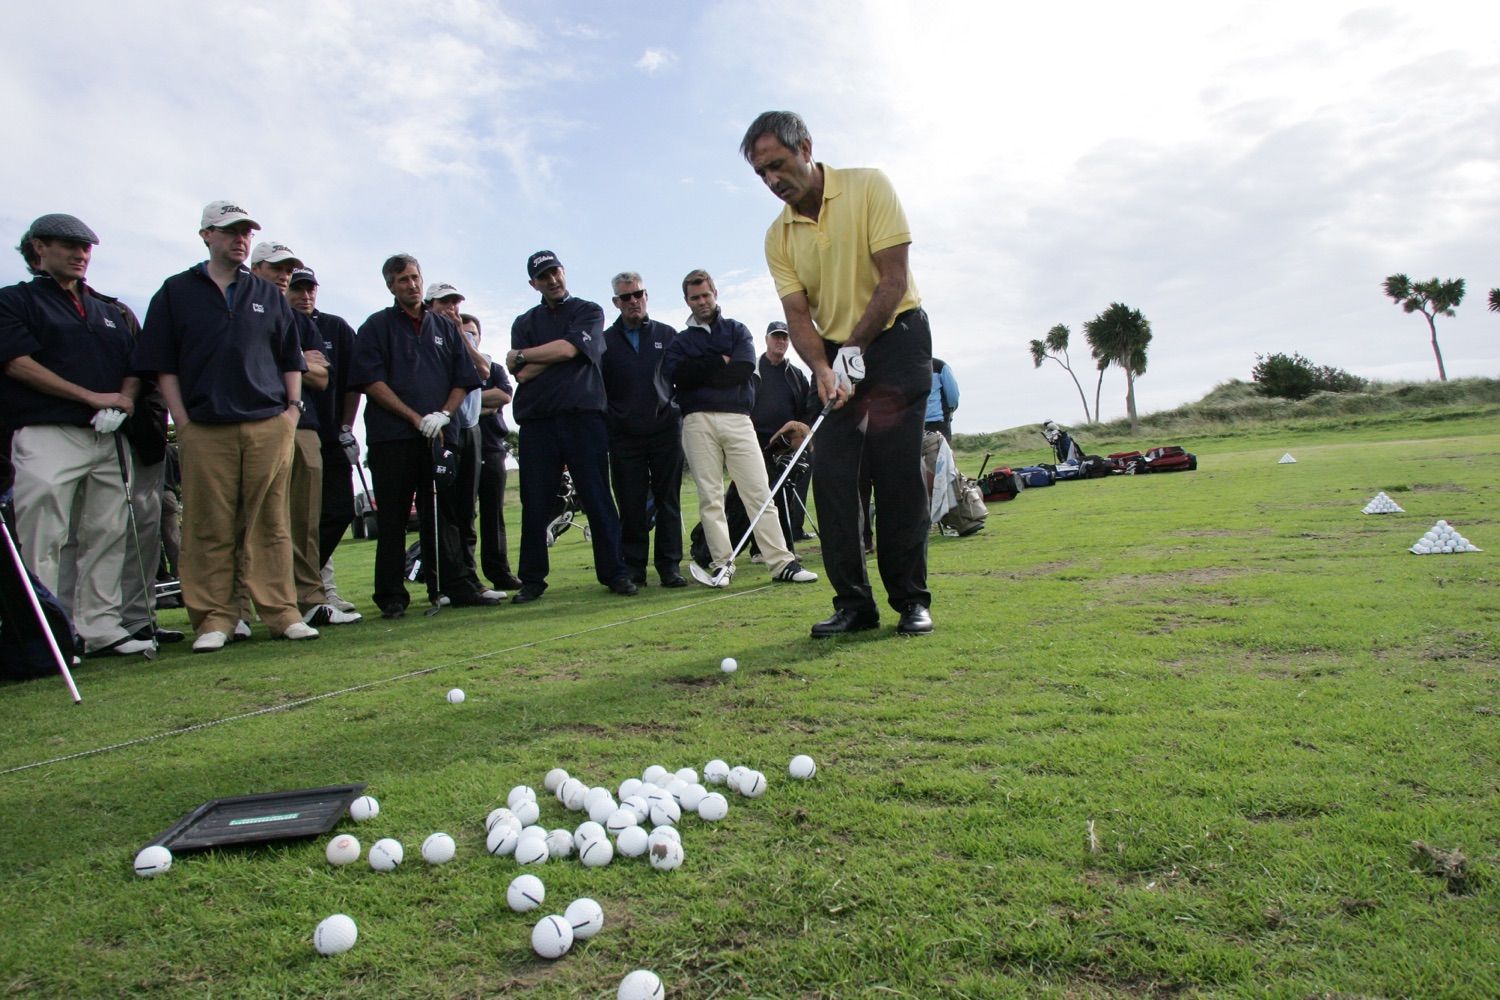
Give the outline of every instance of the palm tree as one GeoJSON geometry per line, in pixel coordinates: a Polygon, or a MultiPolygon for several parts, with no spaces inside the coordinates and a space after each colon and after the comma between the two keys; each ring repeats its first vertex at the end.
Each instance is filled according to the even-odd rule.
{"type": "Polygon", "coordinates": [[[1125,371],[1127,382],[1127,410],[1133,434],[1138,432],[1138,419],[1133,389],[1135,379],[1145,373],[1147,368],[1147,348],[1152,336],[1150,324],[1139,310],[1134,310],[1121,303],[1112,303],[1110,307],[1084,325],[1085,334],[1101,372],[1111,363],[1118,365],[1125,371]]]}
{"type": "Polygon", "coordinates": [[[1071,366],[1068,350],[1070,334],[1069,326],[1058,324],[1049,330],[1044,340],[1030,340],[1030,349],[1035,368],[1040,368],[1046,359],[1051,359],[1060,364],[1073,380],[1078,391],[1085,413],[1085,423],[1090,424],[1095,421],[1090,415],[1089,404],[1079,381],[1071,366]]]}
{"type": "MultiPolygon", "coordinates": [[[[1437,315],[1453,317],[1465,294],[1465,283],[1463,278],[1443,281],[1435,277],[1426,282],[1414,283],[1404,274],[1399,273],[1387,277],[1383,283],[1384,293],[1409,313],[1421,311],[1431,331],[1431,344],[1437,363],[1440,379],[1446,382],[1446,373],[1436,334],[1435,319],[1437,315]]],[[[1495,307],[1492,293],[1491,308],[1495,307]]]]}
{"type": "Polygon", "coordinates": [[[1500,312],[1500,288],[1495,288],[1490,290],[1489,295],[1489,311],[1500,312]]]}

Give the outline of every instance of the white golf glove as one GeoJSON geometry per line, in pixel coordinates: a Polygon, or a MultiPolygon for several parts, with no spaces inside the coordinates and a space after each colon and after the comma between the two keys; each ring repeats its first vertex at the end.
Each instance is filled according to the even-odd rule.
{"type": "Polygon", "coordinates": [[[844,387],[851,393],[856,385],[865,378],[865,370],[861,348],[847,346],[839,349],[832,364],[832,368],[838,384],[844,387]]]}
{"type": "Polygon", "coordinates": [[[357,465],[359,461],[359,445],[349,425],[344,425],[338,438],[338,442],[351,465],[357,465]]]}
{"type": "Polygon", "coordinates": [[[112,434],[117,431],[126,419],[126,414],[122,410],[115,408],[106,408],[97,411],[92,418],[91,422],[96,432],[102,435],[112,434]]]}
{"type": "Polygon", "coordinates": [[[426,438],[431,439],[437,437],[449,423],[451,418],[446,414],[440,411],[434,411],[424,416],[420,423],[420,431],[426,438]]]}

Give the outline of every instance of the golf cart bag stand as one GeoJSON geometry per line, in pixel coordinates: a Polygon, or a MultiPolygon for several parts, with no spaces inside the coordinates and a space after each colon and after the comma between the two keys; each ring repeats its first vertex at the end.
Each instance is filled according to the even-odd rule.
{"type": "Polygon", "coordinates": [[[367,786],[363,783],[280,792],[264,793],[211,800],[197,807],[148,844],[165,846],[175,854],[185,851],[277,840],[319,836],[332,830],[346,813],[349,805],[367,786]]]}

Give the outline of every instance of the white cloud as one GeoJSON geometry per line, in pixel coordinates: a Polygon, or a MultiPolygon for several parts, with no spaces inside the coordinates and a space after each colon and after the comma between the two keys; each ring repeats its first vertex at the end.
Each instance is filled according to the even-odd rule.
{"type": "Polygon", "coordinates": [[[650,75],[654,75],[668,68],[677,61],[677,57],[668,50],[656,48],[648,48],[635,63],[635,67],[650,75]]]}

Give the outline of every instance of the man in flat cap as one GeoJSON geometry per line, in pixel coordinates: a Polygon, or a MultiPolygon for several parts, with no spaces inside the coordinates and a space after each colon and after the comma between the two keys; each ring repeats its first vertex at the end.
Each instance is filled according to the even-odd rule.
{"type": "Polygon", "coordinates": [[[122,589],[128,520],[123,474],[129,460],[116,433],[133,409],[140,382],[131,371],[132,335],[120,309],[88,293],[84,280],[98,236],[71,214],[49,214],[34,221],[24,241],[36,261],[33,280],[0,289],[0,416],[15,431],[12,444],[18,540],[37,577],[58,596],[90,653],[127,654],[155,652],[155,638],[133,638],[122,619],[122,589]],[[65,580],[63,548],[76,546],[75,571],[65,580]]]}

